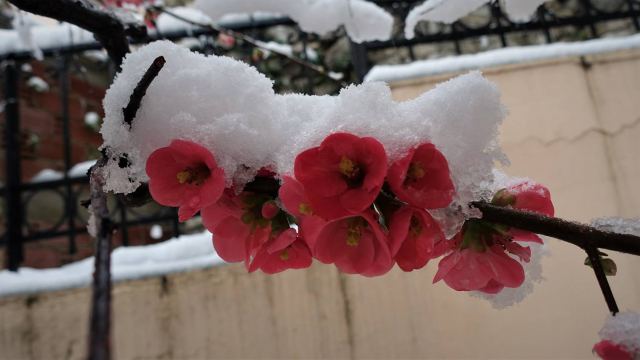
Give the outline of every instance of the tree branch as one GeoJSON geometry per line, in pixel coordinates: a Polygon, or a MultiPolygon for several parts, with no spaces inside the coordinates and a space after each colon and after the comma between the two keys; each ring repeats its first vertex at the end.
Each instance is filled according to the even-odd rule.
{"type": "Polygon", "coordinates": [[[128,35],[139,37],[146,35],[146,28],[143,24],[125,23],[112,12],[88,0],[7,0],[22,10],[39,15],[70,23],[93,33],[95,37],[104,47],[115,64],[119,67],[124,57],[129,51],[128,35]]]}
{"type": "Polygon", "coordinates": [[[105,158],[101,158],[90,170],[90,180],[91,210],[95,219],[96,248],[94,261],[93,288],[89,341],[89,360],[110,360],[110,334],[111,312],[111,290],[110,257],[113,226],[110,220],[106,194],[102,191],[105,181],[101,168],[106,163],[105,158]]]}
{"type": "Polygon", "coordinates": [[[558,218],[545,216],[541,214],[492,205],[485,202],[475,202],[471,204],[482,211],[485,220],[532,232],[538,234],[549,236],[575,245],[584,249],[595,248],[611,250],[640,256],[640,237],[628,234],[619,234],[600,230],[590,226],[564,220],[558,218]]]}

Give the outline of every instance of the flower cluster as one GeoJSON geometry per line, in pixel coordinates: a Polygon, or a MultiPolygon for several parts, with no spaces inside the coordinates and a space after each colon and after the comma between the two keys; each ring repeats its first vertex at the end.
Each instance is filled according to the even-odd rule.
{"type": "MultiPolygon", "coordinates": [[[[296,156],[293,174],[280,177],[277,191],[225,188],[225,176],[208,150],[189,141],[175,140],[167,147],[156,150],[147,161],[150,191],[155,200],[163,205],[179,207],[180,220],[184,221],[200,210],[205,227],[213,233],[214,246],[219,255],[228,262],[244,262],[249,271],[261,270],[270,273],[311,266],[312,257],[323,263],[333,264],[344,273],[372,276],[385,275],[396,263],[404,272],[423,268],[431,260],[443,256],[434,281],[444,280],[447,285],[458,291],[477,290],[495,294],[505,287],[519,287],[524,279],[523,262],[529,262],[531,250],[520,243],[542,242],[536,235],[477,219],[468,220],[458,235],[447,241],[439,224],[430,214],[429,210],[447,207],[454,199],[455,189],[445,156],[431,143],[424,143],[409,149],[404,156],[389,163],[384,147],[377,139],[344,133],[336,133],[329,136],[318,146],[305,151],[296,156]]],[[[553,215],[553,206],[547,189],[537,184],[526,182],[496,192],[492,204],[553,215]]],[[[276,182],[276,174],[263,169],[256,179],[276,182]]]]}

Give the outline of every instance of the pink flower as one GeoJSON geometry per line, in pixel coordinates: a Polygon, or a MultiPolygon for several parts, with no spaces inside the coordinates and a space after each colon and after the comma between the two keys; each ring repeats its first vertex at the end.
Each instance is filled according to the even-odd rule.
{"type": "Polygon", "coordinates": [[[232,191],[227,191],[217,203],[202,209],[202,218],[204,226],[213,233],[213,243],[216,251],[222,259],[228,262],[238,262],[243,261],[248,262],[257,249],[269,240],[272,230],[272,225],[270,221],[262,217],[261,212],[263,203],[267,201],[268,197],[245,192],[238,195],[233,194],[232,191]]]}
{"type": "Polygon", "coordinates": [[[312,263],[311,253],[305,241],[298,237],[294,229],[287,229],[266,243],[258,250],[249,267],[249,272],[253,272],[259,269],[268,274],[273,274],[281,272],[288,269],[299,269],[308,268],[312,263]]]}
{"type": "Polygon", "coordinates": [[[149,190],[155,201],[162,205],[167,206],[179,207],[179,221],[186,221],[200,210],[217,202],[224,190],[225,182],[224,171],[218,167],[213,155],[209,150],[193,142],[182,140],[173,140],[169,146],[157,149],[148,157],[146,165],[146,171],[149,178],[149,190]]]}
{"type": "MultiPolygon", "coordinates": [[[[538,236],[529,232],[511,228],[503,225],[490,223],[481,219],[471,219],[465,223],[462,230],[452,241],[448,242],[451,252],[440,261],[438,271],[433,282],[444,280],[447,285],[456,290],[463,291],[475,290],[490,293],[500,292],[504,287],[518,287],[524,282],[524,272],[521,262],[530,262],[531,252],[530,247],[524,247],[517,242],[543,242],[538,236]],[[520,262],[513,257],[510,254],[518,258],[520,262]]],[[[504,206],[511,206],[518,209],[542,213],[546,215],[553,215],[553,207],[548,189],[541,185],[529,182],[525,182],[497,192],[492,201],[493,205],[504,206]]]]}
{"type": "Polygon", "coordinates": [[[411,271],[419,269],[425,266],[430,259],[434,257],[434,244],[446,241],[444,235],[436,221],[425,210],[408,206],[404,206],[398,210],[392,215],[389,228],[390,248],[391,253],[400,268],[405,271],[411,271]]]}
{"type": "Polygon", "coordinates": [[[236,39],[232,36],[221,32],[218,36],[217,39],[217,43],[224,49],[228,50],[234,47],[236,43],[236,39]]]}
{"type": "MultiPolygon", "coordinates": [[[[554,209],[549,190],[542,185],[532,182],[527,181],[499,191],[495,194],[492,200],[492,204],[500,206],[510,206],[515,209],[529,211],[539,213],[548,216],[554,216],[554,209]]],[[[512,228],[508,230],[509,234],[514,241],[527,241],[541,243],[543,242],[538,235],[527,231],[512,228]]]]}
{"type": "Polygon", "coordinates": [[[294,166],[295,177],[302,185],[315,214],[329,220],[359,214],[370,206],[378,195],[384,181],[387,167],[387,159],[383,146],[376,140],[369,137],[361,138],[351,134],[343,133],[337,133],[329,136],[317,147],[305,151],[297,156],[294,166]]]}
{"type": "Polygon", "coordinates": [[[283,179],[282,184],[279,190],[279,195],[284,207],[288,213],[299,219],[308,216],[313,215],[313,210],[303,185],[296,180],[288,176],[284,176],[283,179]]]}
{"type": "Polygon", "coordinates": [[[633,356],[626,348],[621,345],[617,344],[607,340],[603,340],[593,346],[593,351],[596,352],[599,357],[604,360],[633,360],[633,356]]]}
{"type": "Polygon", "coordinates": [[[398,199],[418,207],[431,209],[447,207],[451,202],[454,192],[454,186],[451,179],[447,160],[441,152],[437,150],[433,144],[425,143],[413,149],[404,157],[394,162],[388,170],[387,180],[391,189],[398,199]]]}
{"type": "Polygon", "coordinates": [[[263,205],[261,209],[261,214],[263,218],[270,220],[277,216],[280,211],[279,207],[276,205],[274,201],[268,201],[263,204],[263,205]]]}
{"type": "Polygon", "coordinates": [[[497,293],[505,287],[517,288],[524,282],[524,271],[521,264],[506,254],[504,250],[495,244],[484,251],[479,251],[469,248],[454,251],[442,259],[438,266],[438,271],[435,276],[433,282],[444,280],[447,285],[456,291],[470,291],[475,290],[490,293],[497,293]]]}
{"type": "Polygon", "coordinates": [[[389,250],[387,239],[380,226],[374,218],[372,213],[366,212],[359,215],[332,220],[322,227],[315,241],[313,252],[314,256],[320,261],[327,264],[333,263],[343,272],[351,274],[361,274],[367,276],[376,276],[384,274],[392,268],[394,263],[389,250]]]}
{"type": "Polygon", "coordinates": [[[290,177],[284,176],[282,185],[279,190],[279,196],[287,212],[295,217],[298,223],[302,237],[312,249],[319,232],[327,221],[315,215],[305,191],[301,183],[290,177]]]}

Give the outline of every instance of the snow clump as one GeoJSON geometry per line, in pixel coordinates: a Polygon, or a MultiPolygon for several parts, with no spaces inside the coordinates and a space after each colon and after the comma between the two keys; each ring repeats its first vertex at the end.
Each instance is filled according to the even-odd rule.
{"type": "Polygon", "coordinates": [[[105,171],[107,181],[105,190],[120,193],[130,193],[148,179],[145,170],[146,159],[155,149],[167,146],[174,138],[196,142],[212,151],[218,164],[225,172],[227,185],[242,186],[252,179],[260,168],[270,168],[280,176],[292,174],[295,157],[305,150],[318,145],[331,133],[346,132],[375,138],[383,144],[391,162],[405,155],[409,148],[425,142],[432,142],[447,158],[456,190],[456,198],[451,206],[465,210],[469,201],[480,200],[487,192],[484,185],[493,181],[492,169],[497,161],[507,162],[497,142],[498,127],[505,115],[497,87],[477,72],[455,78],[412,100],[401,102],[394,101],[389,87],[380,81],[345,87],[338,96],[308,96],[297,94],[275,95],[272,81],[247,64],[229,58],[196,54],[165,40],[150,44],[127,56],[120,72],[104,98],[105,117],[101,131],[109,158],[105,171]],[[160,55],[165,56],[166,64],[149,88],[130,129],[123,121],[122,110],[127,104],[134,88],[153,60],[160,55]],[[123,168],[118,165],[125,156],[131,165],[123,168]]]}
{"type": "Polygon", "coordinates": [[[230,15],[264,13],[282,14],[288,16],[297,23],[303,31],[323,35],[331,31],[336,30],[343,25],[349,37],[355,42],[359,42],[390,39],[392,33],[394,20],[392,15],[373,3],[362,0],[238,0],[231,1],[224,0],[196,0],[194,6],[201,10],[215,21],[221,20],[224,16],[230,15]]]}

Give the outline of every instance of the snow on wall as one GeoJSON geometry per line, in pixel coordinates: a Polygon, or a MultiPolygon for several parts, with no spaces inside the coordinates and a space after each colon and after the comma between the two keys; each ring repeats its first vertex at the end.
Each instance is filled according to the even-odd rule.
{"type": "MultiPolygon", "coordinates": [[[[443,22],[448,24],[452,23],[465,16],[484,5],[489,0],[427,0],[412,9],[405,20],[405,37],[411,40],[415,35],[415,27],[421,21],[443,22]]],[[[515,21],[524,21],[528,20],[538,7],[547,0],[504,0],[504,10],[511,19],[515,21]]]]}
{"type": "Polygon", "coordinates": [[[375,4],[362,0],[235,0],[231,1],[225,0],[196,0],[194,6],[202,11],[214,20],[222,19],[225,15],[242,14],[261,12],[274,13],[286,15],[296,22],[303,31],[316,33],[322,35],[344,26],[349,37],[356,42],[379,40],[387,40],[391,37],[394,19],[390,14],[375,4]]]}
{"type": "Polygon", "coordinates": [[[505,159],[496,140],[498,127],[504,116],[498,88],[476,72],[456,78],[413,100],[405,102],[394,102],[388,85],[381,83],[368,83],[343,89],[339,96],[275,95],[271,81],[253,67],[230,58],[200,55],[166,41],[151,43],[126,57],[121,71],[104,98],[105,118],[101,132],[110,157],[106,170],[108,176],[105,190],[123,193],[133,192],[140,183],[146,181],[145,164],[150,153],[177,138],[193,141],[210,149],[225,172],[228,184],[244,185],[261,167],[271,167],[281,176],[292,172],[295,157],[304,150],[316,146],[328,135],[335,132],[349,132],[361,136],[373,136],[383,143],[391,161],[401,157],[411,147],[424,142],[433,142],[448,159],[457,194],[457,202],[462,205],[485,196],[483,185],[493,180],[493,163],[505,159]],[[131,130],[123,124],[122,112],[135,86],[153,60],[159,55],[164,55],[167,63],[148,90],[131,130]],[[127,153],[132,166],[123,169],[118,166],[118,158],[127,153]]]}
{"type": "MultiPolygon", "coordinates": [[[[113,251],[111,270],[113,280],[117,282],[127,280],[138,279],[172,273],[212,267],[224,263],[214,251],[209,231],[197,234],[181,236],[158,244],[132,247],[121,247],[113,251]]],[[[87,286],[91,284],[94,267],[94,258],[92,257],[57,268],[45,269],[20,268],[18,272],[0,271],[0,297],[66,289],[87,286]]]]}
{"type": "Polygon", "coordinates": [[[374,66],[366,76],[364,81],[384,81],[388,82],[411,79],[447,73],[460,72],[510,64],[523,63],[541,60],[577,56],[584,56],[594,54],[640,48],[640,35],[636,34],[628,37],[596,39],[581,42],[567,43],[559,43],[530,46],[502,48],[475,54],[447,57],[438,59],[418,61],[407,64],[397,65],[382,65],[374,66]]]}

